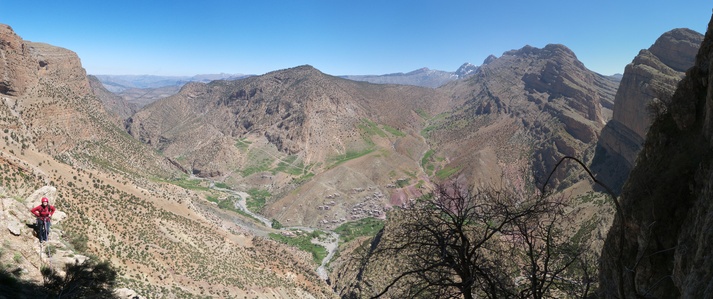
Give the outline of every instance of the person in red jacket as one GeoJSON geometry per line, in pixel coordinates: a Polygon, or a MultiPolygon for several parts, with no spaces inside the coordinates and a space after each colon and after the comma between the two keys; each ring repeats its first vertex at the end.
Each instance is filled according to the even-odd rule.
{"type": "Polygon", "coordinates": [[[38,236],[41,242],[47,241],[50,229],[51,223],[51,217],[55,211],[55,207],[49,204],[49,198],[43,197],[41,201],[41,205],[38,205],[30,211],[37,217],[36,226],[38,229],[38,236]]]}

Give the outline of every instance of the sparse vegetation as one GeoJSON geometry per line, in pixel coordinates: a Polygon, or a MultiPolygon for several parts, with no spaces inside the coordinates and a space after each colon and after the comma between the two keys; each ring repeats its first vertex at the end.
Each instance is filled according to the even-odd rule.
{"type": "Polygon", "coordinates": [[[225,183],[221,182],[216,182],[214,183],[215,187],[223,189],[230,189],[230,186],[225,183]]]}
{"type": "Polygon", "coordinates": [[[302,176],[307,174],[308,170],[305,166],[301,161],[297,161],[298,157],[293,155],[291,155],[286,157],[279,161],[277,167],[272,170],[272,173],[275,174],[278,172],[283,172],[295,176],[302,176]]]}
{"type": "Polygon", "coordinates": [[[360,151],[347,151],[345,154],[335,157],[330,165],[332,165],[328,168],[333,168],[333,167],[350,160],[356,159],[371,153],[376,149],[370,148],[372,149],[368,149],[360,151]]]}
{"type": "Polygon", "coordinates": [[[358,126],[363,132],[369,136],[373,136],[386,137],[386,133],[382,130],[379,127],[376,123],[368,119],[364,118],[363,120],[362,118],[362,123],[358,126]]]}
{"type": "Polygon", "coordinates": [[[420,108],[415,111],[421,118],[425,119],[429,119],[430,117],[430,116],[427,112],[420,108]]]}
{"type": "Polygon", "coordinates": [[[243,138],[236,141],[235,146],[239,149],[244,151],[248,149],[251,143],[244,138],[243,138]]]}
{"type": "Polygon", "coordinates": [[[462,166],[457,166],[459,167],[445,167],[436,172],[436,174],[435,174],[437,178],[442,180],[446,179],[450,177],[461,170],[462,166]]]}
{"type": "Polygon", "coordinates": [[[186,177],[182,177],[184,178],[180,178],[172,180],[166,181],[168,182],[186,189],[203,191],[207,191],[210,189],[206,186],[206,182],[202,180],[196,179],[189,179],[186,177]]]}
{"type": "Polygon", "coordinates": [[[304,251],[311,253],[314,261],[316,264],[320,264],[327,255],[327,250],[323,247],[319,245],[314,244],[310,241],[313,239],[323,238],[324,233],[316,230],[312,232],[307,234],[300,234],[292,237],[279,234],[271,233],[270,236],[273,239],[291,246],[294,246],[304,251]]]}
{"type": "Polygon", "coordinates": [[[251,196],[246,199],[247,208],[251,211],[255,212],[259,212],[265,205],[267,200],[271,195],[269,191],[255,188],[251,188],[246,192],[251,196]]]}
{"type": "Polygon", "coordinates": [[[394,128],[387,125],[383,125],[383,129],[393,135],[397,137],[402,137],[406,136],[406,134],[397,129],[394,128]]]}
{"type": "Polygon", "coordinates": [[[336,228],[334,231],[340,235],[340,243],[347,243],[356,238],[364,236],[374,236],[380,230],[384,227],[384,221],[373,218],[363,218],[356,221],[350,222],[345,223],[336,228]]]}

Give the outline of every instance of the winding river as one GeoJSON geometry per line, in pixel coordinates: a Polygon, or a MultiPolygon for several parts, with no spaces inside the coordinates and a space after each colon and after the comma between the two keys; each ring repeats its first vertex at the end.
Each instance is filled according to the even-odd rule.
{"type": "MultiPolygon", "coordinates": [[[[330,262],[337,250],[339,242],[339,236],[336,232],[326,231],[328,235],[326,238],[320,239],[315,238],[311,240],[311,243],[324,247],[327,251],[327,256],[322,261],[316,271],[320,278],[326,281],[329,273],[326,269],[326,265],[330,262]]],[[[246,203],[247,199],[250,195],[246,192],[236,191],[215,186],[213,182],[211,182],[210,187],[211,189],[233,195],[239,198],[235,203],[235,208],[240,210],[263,223],[266,227],[261,230],[264,235],[268,235],[272,230],[272,221],[260,215],[249,210],[246,203]]],[[[316,228],[306,227],[285,227],[280,230],[292,230],[296,229],[308,232],[313,232],[316,228]]],[[[252,228],[260,230],[259,226],[252,228]]]]}

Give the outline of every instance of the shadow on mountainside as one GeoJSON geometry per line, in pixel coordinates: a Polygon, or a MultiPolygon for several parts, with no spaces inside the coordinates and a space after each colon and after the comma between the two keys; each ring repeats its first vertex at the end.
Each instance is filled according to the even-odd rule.
{"type": "Polygon", "coordinates": [[[49,298],[50,294],[42,285],[38,285],[28,281],[24,281],[20,279],[22,268],[18,268],[9,271],[7,270],[0,271],[0,299],[19,298],[49,298]]]}
{"type": "Polygon", "coordinates": [[[47,298],[117,298],[113,293],[117,271],[107,262],[94,262],[89,260],[82,263],[66,264],[64,268],[65,275],[61,277],[55,269],[46,268],[42,269],[43,282],[39,284],[21,279],[22,268],[8,269],[0,264],[0,299],[47,298]]]}

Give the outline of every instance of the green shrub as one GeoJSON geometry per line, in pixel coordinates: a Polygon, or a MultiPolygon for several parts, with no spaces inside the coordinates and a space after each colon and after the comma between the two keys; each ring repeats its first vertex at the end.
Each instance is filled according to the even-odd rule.
{"type": "Polygon", "coordinates": [[[317,235],[317,239],[320,234],[319,232],[315,231],[309,234],[304,234],[293,237],[285,236],[280,234],[272,233],[269,234],[270,238],[282,243],[292,246],[296,247],[304,251],[309,252],[312,254],[314,262],[320,265],[322,261],[327,255],[327,251],[324,247],[311,243],[311,239],[315,238],[315,232],[317,235]]]}
{"type": "Polygon", "coordinates": [[[380,220],[373,218],[365,218],[352,222],[348,222],[341,225],[334,230],[334,231],[340,235],[340,242],[346,243],[356,238],[363,236],[372,236],[376,235],[378,231],[384,227],[384,222],[380,220]]]}

